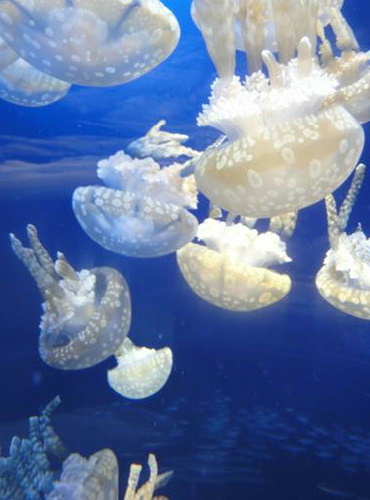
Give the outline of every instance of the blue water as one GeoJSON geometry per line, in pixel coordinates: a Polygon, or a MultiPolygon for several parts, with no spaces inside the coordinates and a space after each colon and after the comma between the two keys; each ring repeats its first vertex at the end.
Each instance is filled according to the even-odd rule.
{"type": "MultiPolygon", "coordinates": [[[[163,1],[177,16],[183,29],[180,44],[170,58],[146,76],[119,87],[104,89],[74,87],[62,101],[44,108],[27,109],[0,101],[0,319],[0,445],[5,450],[13,434],[27,434],[27,418],[59,393],[63,402],[53,418],[54,426],[70,450],[87,455],[107,446],[113,449],[120,460],[122,489],[131,461],[145,462],[148,451],[156,454],[161,470],[174,469],[175,475],[163,491],[171,499],[317,500],[333,497],[370,498],[370,323],[338,312],[320,297],[313,282],[327,248],[326,224],[323,203],[303,210],[288,249],[294,262],[286,266],[293,283],[289,296],[272,306],[251,313],[233,313],[216,308],[195,296],[180,276],[174,255],[155,259],[140,260],[113,254],[94,243],[81,229],[71,210],[71,194],[78,185],[96,184],[96,163],[145,133],[158,119],[166,118],[169,130],[189,134],[189,146],[202,149],[213,141],[215,132],[195,127],[195,120],[202,103],[206,102],[215,73],[199,33],[190,20],[188,1],[163,1]],[[62,250],[76,269],[108,265],[121,271],[130,285],[133,315],[130,337],[139,345],[170,346],[174,355],[174,369],[165,387],[156,395],[141,401],[126,401],[110,389],[106,381],[106,368],[114,365],[113,358],[90,369],[73,372],[58,371],[45,365],[39,357],[37,346],[41,299],[33,281],[10,249],[8,233],[13,231],[24,240],[26,223],[37,225],[41,239],[52,255],[62,250]]],[[[370,49],[370,7],[366,0],[346,0],[343,10],[363,49],[370,49]]],[[[367,177],[351,217],[350,231],[361,221],[365,234],[370,235],[370,181],[367,177]]],[[[370,144],[368,140],[361,161],[370,163],[370,144]]],[[[370,138],[370,126],[364,128],[370,138]]]]}

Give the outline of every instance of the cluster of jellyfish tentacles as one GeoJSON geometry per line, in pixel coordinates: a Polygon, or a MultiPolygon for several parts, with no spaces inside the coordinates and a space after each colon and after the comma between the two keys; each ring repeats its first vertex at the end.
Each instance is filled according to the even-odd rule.
{"type": "MultiPolygon", "coordinates": [[[[187,283],[200,297],[217,306],[236,311],[249,311],[267,306],[283,298],[290,290],[291,278],[271,267],[290,261],[285,241],[294,231],[298,211],[321,200],[326,200],[330,248],[316,279],[318,290],[325,299],[340,310],[370,320],[370,244],[360,228],[352,235],[345,234],[346,225],[364,175],[364,165],[357,166],[364,144],[363,123],[370,121],[370,54],[360,51],[354,35],[341,13],[342,0],[193,0],[192,17],[202,33],[208,52],[216,67],[218,76],[213,84],[209,101],[198,116],[198,125],[214,127],[221,132],[220,138],[201,153],[183,145],[188,136],[162,131],[163,121],[152,127],[146,135],[98,164],[97,174],[105,185],[78,187],[73,194],[73,210],[81,226],[94,241],[110,251],[133,257],[156,257],[176,252],[178,265],[187,283]],[[199,192],[210,200],[209,216],[201,224],[189,210],[196,209],[199,192]],[[337,211],[332,193],[355,171],[346,199],[337,211]],[[243,79],[235,75],[235,50],[245,50],[249,70],[243,79]],[[269,230],[261,233],[254,227],[259,218],[269,219],[269,230]],[[169,157],[178,160],[166,167],[169,157]],[[333,43],[328,39],[328,31],[334,35],[333,43]]],[[[125,396],[135,398],[145,397],[159,390],[168,378],[172,364],[172,353],[168,347],[157,351],[136,346],[127,338],[130,322],[130,299],[126,282],[118,272],[110,268],[75,271],[61,253],[54,263],[39,241],[34,226],[28,227],[31,248],[26,248],[12,235],[13,249],[33,275],[44,298],[39,352],[46,363],[61,369],[78,369],[94,365],[112,355],[117,356],[118,366],[107,374],[112,387],[125,396]]],[[[77,0],[41,16],[43,1],[38,2],[38,10],[30,14],[30,7],[14,0],[0,0],[0,16],[4,39],[28,61],[42,42],[33,32],[42,25],[49,55],[54,33],[69,32],[79,26],[78,42],[89,41],[89,58],[85,55],[85,66],[60,64],[45,57],[36,59],[46,73],[59,77],[64,73],[78,83],[99,84],[99,61],[105,60],[107,48],[101,43],[108,25],[95,20],[115,1],[104,2],[104,9],[82,8],[77,0]],[[22,33],[23,41],[18,43],[17,33],[22,33]],[[67,14],[71,16],[67,24],[62,23],[67,14]],[[95,81],[88,70],[95,71],[95,81]]],[[[144,39],[151,49],[162,43],[160,33],[165,33],[165,22],[157,36],[149,26],[151,37],[144,36],[146,24],[153,20],[145,9],[172,24],[172,35],[176,28],[171,13],[155,7],[155,0],[124,2],[122,15],[115,19],[115,35],[130,26],[124,34],[133,59],[110,48],[110,75],[122,73],[121,57],[130,68],[140,53],[137,44],[144,39]]],[[[75,39],[72,35],[67,40],[68,55],[72,58],[75,39]]],[[[163,58],[170,50],[171,43],[160,47],[163,58]]]]}

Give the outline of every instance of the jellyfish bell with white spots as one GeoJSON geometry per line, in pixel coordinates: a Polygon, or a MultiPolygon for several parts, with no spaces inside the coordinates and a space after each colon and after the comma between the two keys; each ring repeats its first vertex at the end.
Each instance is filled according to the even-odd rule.
{"type": "Polygon", "coordinates": [[[323,264],[316,277],[316,285],[321,296],[333,306],[343,312],[362,319],[370,320],[370,241],[363,232],[361,226],[357,227],[356,231],[351,234],[345,232],[349,216],[361,186],[365,171],[364,165],[358,165],[350,189],[338,212],[334,197],[330,194],[326,199],[326,204],[328,223],[328,231],[330,247],[326,254],[323,264]]]}
{"type": "Polygon", "coordinates": [[[168,57],[176,47],[181,31],[174,15],[158,0],[97,0],[93,2],[82,0],[65,1],[61,0],[39,0],[33,3],[26,0],[0,0],[0,33],[8,44],[24,59],[41,71],[62,80],[82,85],[93,86],[109,86],[121,84],[137,78],[148,72],[168,57]]]}
{"type": "Polygon", "coordinates": [[[207,218],[198,228],[197,239],[203,241],[205,245],[198,243],[190,243],[177,251],[177,260],[181,273],[188,284],[196,294],[205,300],[219,307],[236,311],[250,311],[267,306],[283,298],[290,291],[291,281],[288,275],[279,273],[269,267],[278,264],[286,263],[291,261],[286,252],[286,245],[277,234],[270,231],[259,234],[256,229],[251,229],[241,223],[228,225],[223,221],[207,218]]]}
{"type": "Polygon", "coordinates": [[[152,158],[134,159],[122,151],[119,152],[98,163],[98,175],[107,186],[89,186],[77,188],[73,195],[73,209],[78,221],[87,234],[96,242],[108,250],[128,256],[145,258],[165,255],[173,252],[193,239],[197,229],[197,220],[185,207],[193,208],[197,207],[197,193],[193,176],[181,177],[183,166],[177,163],[161,168],[152,158]]]}
{"type": "Polygon", "coordinates": [[[303,38],[298,46],[297,58],[286,65],[278,63],[270,52],[264,50],[263,57],[268,69],[269,77],[257,72],[243,82],[236,76],[229,79],[215,79],[209,104],[205,105],[198,119],[198,125],[215,127],[225,134],[224,140],[211,145],[195,162],[195,175],[198,189],[209,198],[212,203],[227,211],[250,217],[265,218],[297,210],[316,203],[341,185],[353,170],[363,149],[364,133],[360,123],[338,102],[332,103],[327,99],[336,93],[338,84],[334,76],[326,73],[314,60],[312,46],[308,38],[303,38]]]}
{"type": "Polygon", "coordinates": [[[130,339],[126,338],[120,347],[115,353],[117,362],[117,366],[108,371],[108,382],[111,388],[126,398],[135,399],[140,399],[148,397],[158,392],[164,386],[167,381],[172,369],[173,359],[172,351],[168,346],[160,349],[152,349],[145,347],[137,347],[130,339]]]}
{"type": "Polygon", "coordinates": [[[33,276],[44,299],[40,328],[39,351],[44,362],[55,368],[70,370],[86,368],[101,362],[113,354],[124,340],[129,330],[131,319],[131,304],[129,290],[126,282],[119,272],[109,267],[99,267],[89,270],[75,271],[63,254],[58,253],[55,263],[38,238],[36,228],[32,225],[28,225],[27,230],[30,248],[24,247],[20,241],[11,233],[12,248],[17,256],[25,265],[33,276]]]}

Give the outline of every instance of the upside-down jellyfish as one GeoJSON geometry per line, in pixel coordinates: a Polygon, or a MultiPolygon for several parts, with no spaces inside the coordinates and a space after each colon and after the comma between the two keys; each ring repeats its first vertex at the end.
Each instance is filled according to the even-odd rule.
{"type": "Polygon", "coordinates": [[[58,252],[56,261],[54,262],[38,238],[36,228],[32,225],[27,225],[27,232],[31,248],[27,248],[11,233],[11,242],[14,252],[25,265],[33,276],[44,299],[40,328],[39,351],[44,362],[53,367],[61,369],[78,369],[90,367],[104,360],[115,352],[127,335],[131,319],[131,304],[129,290],[126,282],[119,272],[109,267],[99,267],[89,270],[75,271],[62,253],[58,252]]]}
{"type": "Polygon", "coordinates": [[[166,383],[171,372],[173,361],[172,351],[169,347],[165,347],[158,350],[135,346],[130,339],[126,338],[120,347],[114,354],[118,363],[115,368],[108,370],[108,383],[114,390],[123,396],[132,399],[140,399],[148,397],[159,391],[166,383]]]}
{"type": "Polygon", "coordinates": [[[348,219],[352,208],[362,183],[365,171],[364,165],[358,165],[351,186],[345,199],[338,213],[334,197],[330,195],[325,199],[326,203],[330,248],[326,254],[323,264],[316,277],[316,285],[322,297],[335,307],[345,313],[364,319],[370,319],[370,239],[367,239],[360,226],[351,234],[344,233],[348,219]]]}
{"type": "Polygon", "coordinates": [[[24,59],[41,71],[62,80],[83,85],[98,86],[107,86],[120,84],[137,78],[151,70],[169,56],[176,46],[179,38],[180,29],[175,16],[158,0],[97,0],[93,1],[81,0],[40,0],[33,2],[26,0],[0,0],[0,33],[8,44],[24,59]]]}
{"type": "Polygon", "coordinates": [[[181,177],[182,165],[175,163],[162,169],[152,158],[134,159],[120,151],[105,160],[98,162],[98,175],[108,187],[98,186],[78,187],[73,194],[73,210],[81,226],[92,239],[105,248],[114,252],[133,257],[156,257],[173,252],[193,239],[197,228],[197,219],[183,207],[195,208],[197,204],[197,195],[194,176],[181,177]]]}
{"type": "Polygon", "coordinates": [[[308,37],[315,51],[318,22],[325,26],[330,24],[336,35],[339,47],[350,49],[357,47],[357,43],[340,10],[344,0],[193,0],[191,10],[193,20],[202,33],[209,54],[221,78],[231,76],[235,69],[235,50],[246,51],[248,66],[250,73],[261,69],[262,63],[261,52],[266,49],[278,53],[280,62],[286,63],[294,57],[296,47],[303,36],[308,37]]]}
{"type": "Polygon", "coordinates": [[[197,124],[213,126],[226,134],[226,138],[209,147],[196,161],[195,172],[197,187],[216,205],[232,213],[258,218],[269,217],[298,210],[322,199],[337,188],[351,173],[361,154],[364,142],[364,132],[358,121],[338,102],[332,103],[326,100],[336,92],[337,80],[315,63],[313,49],[308,38],[303,38],[299,44],[297,58],[286,65],[278,64],[271,52],[263,51],[263,57],[268,69],[269,79],[260,72],[255,73],[243,83],[235,76],[229,79],[217,79],[213,85],[210,103],[204,106],[197,124]]]}
{"type": "Polygon", "coordinates": [[[279,236],[269,231],[259,234],[256,229],[251,229],[240,223],[228,226],[224,222],[208,218],[198,227],[197,239],[203,241],[205,245],[190,243],[177,251],[177,260],[183,276],[195,293],[205,300],[223,308],[238,311],[249,311],[269,305],[283,298],[290,291],[291,281],[289,276],[266,268],[272,265],[291,261],[286,252],[286,246],[279,236]]]}

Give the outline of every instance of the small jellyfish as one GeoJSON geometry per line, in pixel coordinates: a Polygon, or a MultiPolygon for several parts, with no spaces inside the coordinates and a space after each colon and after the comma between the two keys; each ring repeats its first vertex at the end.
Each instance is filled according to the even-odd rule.
{"type": "Polygon", "coordinates": [[[288,212],[296,211],[322,199],[344,182],[356,165],[362,151],[364,142],[364,133],[360,123],[337,101],[331,102],[330,97],[336,94],[338,83],[335,77],[327,73],[315,62],[313,48],[308,38],[303,38],[298,46],[297,58],[286,65],[277,62],[271,52],[264,51],[262,55],[269,72],[269,79],[260,72],[255,73],[243,83],[235,76],[229,79],[218,79],[214,82],[209,104],[204,106],[198,118],[198,125],[218,128],[226,137],[208,148],[195,162],[195,176],[198,189],[206,195],[214,205],[233,213],[249,217],[268,218],[288,212]]]}
{"type": "Polygon", "coordinates": [[[108,187],[90,186],[77,188],[73,195],[73,210],[81,226],[90,237],[104,248],[127,256],[140,257],[156,257],[173,252],[193,239],[197,228],[197,220],[185,207],[195,208],[197,204],[197,193],[193,175],[186,177],[181,176],[183,165],[175,163],[162,169],[152,158],[134,159],[120,151],[105,160],[98,162],[98,175],[108,187]]]}
{"type": "Polygon", "coordinates": [[[182,274],[186,281],[196,294],[208,302],[223,308],[236,311],[249,311],[261,308],[271,304],[283,298],[290,291],[291,281],[289,276],[267,268],[272,265],[285,263],[291,260],[286,253],[286,245],[278,235],[269,231],[259,234],[256,229],[251,229],[241,223],[229,225],[222,221],[208,218],[198,228],[197,239],[202,241],[206,244],[190,243],[177,251],[177,261],[182,274]]]}
{"type": "Polygon", "coordinates": [[[126,282],[119,272],[109,267],[99,267],[89,270],[75,271],[62,253],[58,252],[55,263],[39,240],[35,226],[28,224],[27,229],[30,248],[26,248],[13,234],[10,235],[13,251],[25,265],[33,276],[44,299],[40,328],[39,353],[44,362],[55,368],[70,370],[86,368],[101,362],[113,354],[124,340],[129,330],[131,318],[131,304],[129,290],[126,282]]]}
{"type": "Polygon", "coordinates": [[[114,353],[118,364],[115,368],[108,370],[108,382],[111,388],[123,396],[132,399],[140,399],[148,397],[159,391],[166,383],[171,372],[173,361],[172,351],[168,346],[157,350],[134,345],[132,341],[126,338],[118,350],[114,353]]]}
{"type": "Polygon", "coordinates": [[[326,254],[323,264],[316,277],[316,285],[320,295],[333,306],[343,312],[359,318],[370,320],[370,239],[367,239],[360,226],[351,234],[344,233],[349,216],[364,178],[365,168],[361,163],[356,169],[350,188],[346,197],[338,212],[337,211],[334,197],[330,195],[325,199],[327,212],[330,248],[326,254]]]}
{"type": "Polygon", "coordinates": [[[91,2],[84,0],[40,0],[33,2],[26,0],[0,0],[0,34],[19,56],[41,71],[62,80],[82,85],[95,86],[106,86],[117,85],[138,78],[159,64],[171,54],[178,42],[180,31],[176,17],[158,0],[98,0],[91,2]]]}

